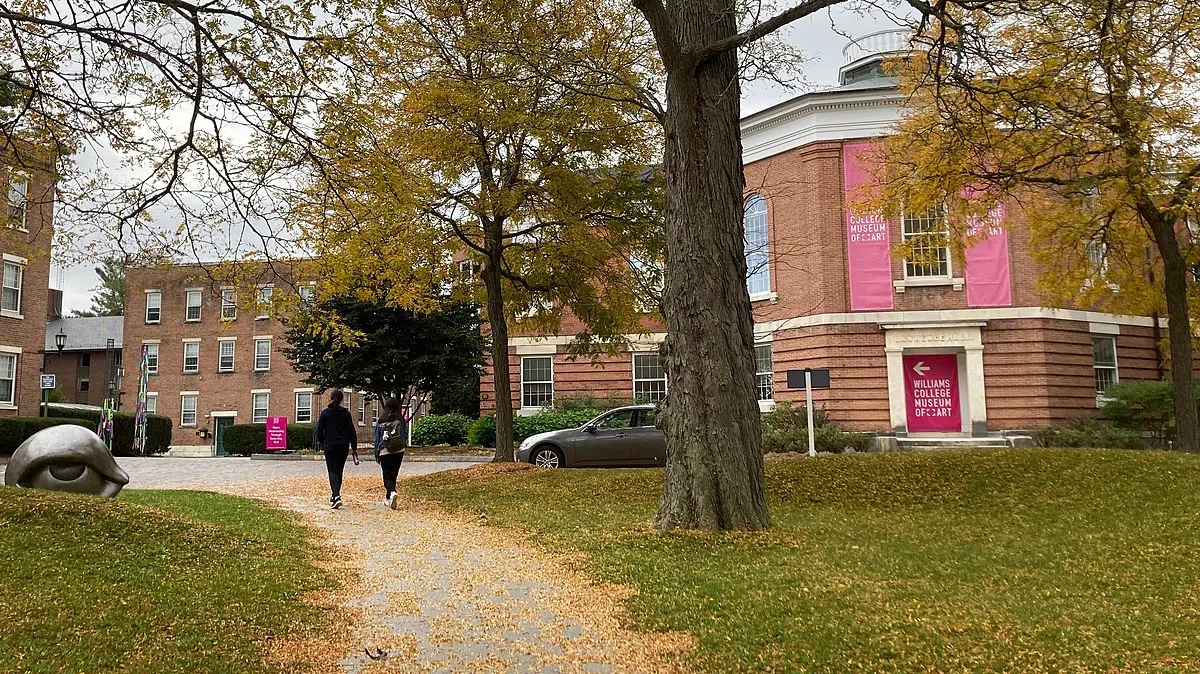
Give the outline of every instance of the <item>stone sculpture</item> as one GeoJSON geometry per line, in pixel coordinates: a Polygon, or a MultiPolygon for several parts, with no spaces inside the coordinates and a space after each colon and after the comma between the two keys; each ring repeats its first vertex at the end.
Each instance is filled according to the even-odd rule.
{"type": "Polygon", "coordinates": [[[44,429],[34,434],[18,447],[11,457],[5,471],[4,484],[10,486],[88,494],[114,498],[129,481],[128,475],[117,463],[100,437],[89,429],[74,425],[61,425],[44,429]]]}

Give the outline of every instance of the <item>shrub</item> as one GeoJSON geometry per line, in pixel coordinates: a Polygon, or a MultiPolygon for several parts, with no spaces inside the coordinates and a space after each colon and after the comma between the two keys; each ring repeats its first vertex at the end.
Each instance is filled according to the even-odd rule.
{"type": "Polygon", "coordinates": [[[55,417],[0,417],[0,455],[6,456],[12,454],[24,441],[37,432],[50,427],[62,425],[75,425],[95,430],[95,425],[82,419],[55,417]]]}
{"type": "MultiPolygon", "coordinates": [[[[814,426],[815,440],[815,450],[822,452],[840,453],[850,449],[857,451],[866,451],[870,448],[872,440],[869,434],[842,430],[833,425],[828,424],[821,426],[814,426]]],[[[807,428],[792,428],[763,431],[763,453],[808,452],[808,435],[807,428]]]]}
{"type": "MultiPolygon", "coordinates": [[[[576,409],[568,411],[545,410],[530,416],[514,418],[514,441],[519,442],[532,435],[544,432],[578,427],[605,411],[592,409],[576,409]]],[[[475,421],[471,426],[468,433],[468,444],[472,446],[494,447],[496,441],[495,414],[489,414],[475,421]]]]}
{"type": "Polygon", "coordinates": [[[1071,448],[1076,447],[1134,449],[1146,448],[1146,443],[1140,432],[1130,429],[1118,428],[1100,421],[1089,419],[1077,419],[1065,425],[1035,429],[1030,433],[1037,446],[1046,447],[1071,448]]]}
{"type": "MultiPolygon", "coordinates": [[[[156,454],[169,450],[174,423],[169,417],[151,414],[147,416],[146,454],[156,454]]],[[[132,446],[136,416],[132,413],[118,412],[113,415],[113,426],[114,434],[111,448],[115,456],[133,456],[132,446]]],[[[48,408],[51,415],[60,418],[82,419],[90,422],[93,431],[99,423],[100,409],[82,409],[50,404],[48,408]]]]}
{"type": "Polygon", "coordinates": [[[426,415],[419,418],[414,422],[412,430],[412,441],[415,446],[448,445],[463,445],[467,440],[472,420],[462,414],[452,413],[443,415],[426,415]]]}
{"type": "Polygon", "coordinates": [[[495,419],[494,414],[488,414],[474,421],[469,428],[467,441],[469,446],[488,447],[495,447],[496,432],[495,419]]]}
{"type": "MultiPolygon", "coordinates": [[[[252,454],[265,452],[266,434],[266,424],[236,424],[226,428],[223,432],[222,445],[225,451],[231,455],[248,456],[252,454]]],[[[292,450],[304,450],[313,448],[315,441],[315,430],[313,424],[288,424],[286,428],[287,440],[287,449],[292,450]]]]}
{"type": "MultiPolygon", "coordinates": [[[[761,415],[761,425],[765,433],[769,429],[775,430],[790,429],[807,429],[807,411],[804,405],[794,406],[789,402],[778,402],[773,409],[761,415]]],[[[834,425],[827,412],[822,408],[815,408],[813,416],[815,428],[834,425]]]]}
{"type": "MultiPolygon", "coordinates": [[[[1100,411],[1101,416],[1120,428],[1148,433],[1161,441],[1173,439],[1175,434],[1173,388],[1171,381],[1146,380],[1114,384],[1106,389],[1100,411]]],[[[1196,383],[1200,396],[1200,382],[1196,383]]]]}
{"type": "Polygon", "coordinates": [[[633,404],[633,398],[617,395],[609,395],[599,396],[591,392],[582,392],[555,396],[552,403],[553,410],[559,411],[591,410],[598,414],[603,411],[633,404]]]}

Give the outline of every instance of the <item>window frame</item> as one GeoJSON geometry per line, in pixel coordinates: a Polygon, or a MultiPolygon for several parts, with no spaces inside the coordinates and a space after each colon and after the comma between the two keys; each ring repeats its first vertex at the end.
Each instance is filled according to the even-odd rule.
{"type": "Polygon", "coordinates": [[[554,355],[529,355],[521,357],[521,388],[521,409],[543,409],[553,404],[554,396],[554,355]],[[544,360],[549,362],[548,375],[550,379],[527,380],[526,361],[544,360]],[[536,392],[534,400],[542,401],[538,404],[528,402],[531,398],[526,386],[549,386],[548,399],[544,391],[536,392]]]}
{"type": "Polygon", "coordinates": [[[772,342],[759,342],[754,345],[755,353],[755,379],[757,400],[762,403],[769,402],[774,402],[774,391],[773,346],[772,342]],[[765,349],[768,368],[763,370],[763,362],[760,356],[760,349],[765,349]],[[763,397],[765,381],[765,388],[769,393],[769,397],[763,397]]]}
{"type": "Polygon", "coordinates": [[[31,187],[30,177],[21,171],[12,174],[9,180],[6,202],[6,227],[28,233],[28,216],[29,194],[31,187]],[[19,223],[14,216],[14,195],[19,191],[19,223]],[[21,191],[16,189],[17,185],[22,185],[21,191]]]}
{"type": "Polygon", "coordinates": [[[185,291],[185,322],[200,322],[202,319],[203,295],[202,290],[196,289],[189,289],[185,291]],[[195,318],[191,318],[191,311],[194,307],[196,314],[195,318]],[[194,306],[191,302],[194,295],[197,299],[197,302],[194,306]]]}
{"type": "Polygon", "coordinates": [[[157,375],[159,373],[160,359],[160,343],[146,343],[142,345],[146,349],[147,359],[147,374],[157,375]],[[151,361],[151,350],[153,352],[151,361]]]}
{"type": "Polygon", "coordinates": [[[160,324],[162,313],[162,293],[159,289],[145,292],[146,299],[145,320],[146,324],[160,324]],[[157,306],[151,306],[151,297],[155,298],[157,306]],[[155,318],[151,319],[150,315],[151,309],[156,312],[155,318]]]}
{"type": "Polygon", "coordinates": [[[198,394],[194,393],[180,393],[181,402],[180,413],[180,427],[194,427],[198,425],[198,394]],[[190,399],[192,403],[192,420],[189,424],[186,420],[187,411],[186,401],[190,399]]]}
{"type": "MultiPolygon", "coordinates": [[[[646,352],[633,352],[631,360],[633,383],[633,396],[635,404],[642,404],[659,401],[666,396],[669,388],[665,366],[662,362],[660,353],[652,351],[646,352]],[[662,377],[648,378],[638,378],[638,358],[652,358],[658,359],[658,367],[662,372],[662,377]],[[661,397],[657,398],[647,397],[643,399],[639,397],[639,383],[654,382],[663,382],[661,397]]],[[[657,395],[657,392],[653,392],[648,395],[657,395]]]]}
{"type": "Polygon", "coordinates": [[[254,372],[266,372],[270,371],[271,361],[271,352],[272,348],[271,343],[271,338],[254,338],[254,372]],[[265,354],[259,354],[259,344],[264,342],[267,346],[265,354]],[[265,367],[260,367],[260,358],[266,358],[266,363],[265,367]]]}
{"type": "Polygon", "coordinates": [[[3,290],[3,296],[0,300],[0,314],[11,317],[22,317],[24,274],[26,265],[18,261],[6,257],[0,270],[2,276],[0,280],[3,290]],[[10,308],[6,306],[10,288],[16,290],[15,308],[10,308]],[[8,271],[10,267],[16,270],[16,286],[9,286],[8,271]]]}
{"type": "Polygon", "coordinates": [[[1095,377],[1095,391],[1097,399],[1104,399],[1104,392],[1110,386],[1119,382],[1119,371],[1116,339],[1115,335],[1107,335],[1091,334],[1093,362],[1093,369],[1095,377]],[[1101,364],[1097,359],[1097,342],[1106,341],[1111,344],[1112,364],[1101,364]],[[1101,371],[1111,372],[1111,379],[1101,387],[1101,371]]]}
{"type": "Polygon", "coordinates": [[[223,373],[231,373],[235,371],[236,351],[236,340],[224,338],[218,340],[218,372],[223,373]],[[226,356],[225,351],[226,345],[230,345],[228,357],[229,359],[227,368],[224,360],[226,356]]]}
{"type": "Polygon", "coordinates": [[[274,285],[260,285],[257,290],[256,297],[256,305],[257,313],[254,320],[266,320],[270,318],[270,312],[274,289],[274,285]]]}
{"type": "Polygon", "coordinates": [[[770,223],[767,199],[760,194],[752,193],[744,200],[743,219],[744,256],[747,269],[745,283],[748,294],[754,299],[761,299],[771,296],[772,276],[770,265],[770,223]],[[751,242],[751,222],[754,222],[755,241],[751,242]],[[758,224],[761,220],[761,243],[757,239],[758,224]],[[757,287],[763,285],[758,281],[765,282],[765,287],[757,287]]]}
{"type": "Polygon", "coordinates": [[[0,359],[6,359],[11,363],[7,378],[0,375],[0,381],[5,381],[9,382],[9,392],[7,400],[0,398],[0,406],[7,407],[16,407],[17,393],[17,383],[19,371],[19,354],[5,351],[0,353],[0,359]]]}
{"type": "Polygon", "coordinates": [[[270,392],[261,392],[252,392],[252,410],[251,423],[261,423],[265,424],[270,414],[270,392]],[[258,403],[261,396],[265,401],[262,409],[262,413],[261,418],[258,413],[259,409],[258,403]]]}
{"type": "Polygon", "coordinates": [[[157,414],[157,406],[158,392],[147,392],[146,397],[145,410],[147,414],[157,414]],[[153,405],[150,404],[153,399],[153,405]]]}
{"type": "Polygon", "coordinates": [[[220,321],[235,321],[237,318],[237,309],[236,290],[231,288],[222,288],[221,294],[220,321]]]}
{"type": "Polygon", "coordinates": [[[313,399],[315,394],[312,390],[306,391],[294,391],[294,411],[293,418],[296,423],[312,423],[313,415],[313,399]],[[308,403],[307,408],[300,407],[300,400],[301,396],[308,396],[308,403]],[[302,409],[306,409],[307,413],[307,419],[301,420],[300,413],[302,409]]]}
{"type": "Polygon", "coordinates": [[[195,374],[199,372],[200,352],[200,341],[192,340],[183,342],[183,374],[195,374]],[[194,364],[189,370],[189,357],[188,353],[189,347],[194,347],[195,351],[194,360],[194,364]]]}
{"type": "Polygon", "coordinates": [[[906,254],[901,263],[905,280],[948,280],[953,278],[953,257],[950,245],[950,227],[945,208],[937,208],[920,215],[915,215],[906,210],[901,214],[901,241],[906,250],[930,249],[939,251],[938,273],[916,273],[921,269],[934,267],[929,263],[911,261],[906,254]],[[908,242],[911,238],[940,236],[944,237],[942,245],[935,248],[926,245],[919,247],[908,242]],[[932,223],[940,219],[943,226],[940,231],[927,230],[909,231],[910,222],[923,222],[932,223]],[[944,265],[944,273],[940,272],[944,265]]]}

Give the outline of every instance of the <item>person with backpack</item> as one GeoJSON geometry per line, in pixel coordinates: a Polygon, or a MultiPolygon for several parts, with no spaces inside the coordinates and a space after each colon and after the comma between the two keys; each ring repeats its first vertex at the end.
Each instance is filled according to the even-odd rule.
{"type": "Polygon", "coordinates": [[[322,448],[324,454],[331,490],[330,504],[332,509],[340,509],[343,505],[340,493],[343,481],[345,463],[349,455],[353,453],[355,466],[359,463],[357,452],[357,434],[350,412],[341,405],[345,395],[341,389],[331,390],[329,403],[319,416],[315,432],[316,439],[322,448]]]}
{"type": "Polygon", "coordinates": [[[384,505],[391,509],[396,509],[397,505],[396,483],[407,445],[409,415],[401,408],[400,401],[393,396],[384,401],[383,413],[376,425],[376,457],[380,465],[385,493],[384,505]]]}

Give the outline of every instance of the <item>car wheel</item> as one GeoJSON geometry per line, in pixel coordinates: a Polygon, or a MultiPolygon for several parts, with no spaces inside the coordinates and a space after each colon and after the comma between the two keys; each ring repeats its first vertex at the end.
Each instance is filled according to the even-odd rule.
{"type": "Polygon", "coordinates": [[[559,468],[565,466],[565,461],[560,451],[556,448],[549,446],[544,446],[533,449],[531,463],[540,468],[559,468]]]}

